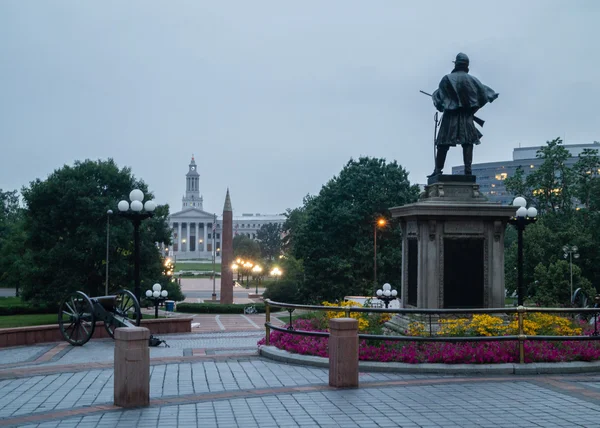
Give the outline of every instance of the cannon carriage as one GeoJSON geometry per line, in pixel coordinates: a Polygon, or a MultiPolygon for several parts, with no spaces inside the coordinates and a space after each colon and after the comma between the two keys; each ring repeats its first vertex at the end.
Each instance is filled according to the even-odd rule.
{"type": "Polygon", "coordinates": [[[81,346],[88,342],[94,333],[97,321],[103,321],[104,327],[109,335],[114,338],[114,330],[119,327],[134,327],[140,325],[141,316],[140,305],[134,294],[127,290],[122,290],[114,295],[102,296],[91,298],[81,291],[77,291],[68,296],[60,305],[58,315],[59,330],[66,341],[75,346],[81,346]]]}

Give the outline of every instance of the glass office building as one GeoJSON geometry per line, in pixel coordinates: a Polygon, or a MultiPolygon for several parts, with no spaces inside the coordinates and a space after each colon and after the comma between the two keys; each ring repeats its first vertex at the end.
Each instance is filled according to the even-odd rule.
{"type": "MultiPolygon", "coordinates": [[[[481,193],[487,197],[489,201],[504,205],[509,205],[516,196],[507,192],[504,183],[505,179],[514,175],[518,167],[521,167],[526,176],[540,166],[544,162],[536,156],[537,152],[544,146],[536,146],[534,147],[521,147],[513,149],[513,159],[508,161],[473,164],[472,171],[475,176],[480,187],[481,193]]],[[[595,149],[600,151],[600,143],[596,142],[589,144],[576,144],[563,146],[570,152],[571,157],[566,163],[571,166],[577,162],[578,156],[585,149],[595,149]]],[[[452,174],[459,175],[464,173],[464,165],[452,167],[452,174]]]]}

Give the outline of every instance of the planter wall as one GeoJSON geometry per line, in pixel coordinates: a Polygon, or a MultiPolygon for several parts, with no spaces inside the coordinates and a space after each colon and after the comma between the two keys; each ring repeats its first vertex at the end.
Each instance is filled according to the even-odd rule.
{"type": "MultiPolygon", "coordinates": [[[[36,326],[0,329],[0,348],[13,346],[26,345],[49,342],[59,342],[64,340],[59,330],[58,325],[43,325],[36,326]]],[[[148,328],[152,334],[188,333],[191,332],[191,325],[192,317],[175,318],[142,319],[141,326],[148,328]]],[[[110,337],[106,331],[102,322],[96,322],[96,326],[92,339],[102,338],[106,338],[110,337]]]]}

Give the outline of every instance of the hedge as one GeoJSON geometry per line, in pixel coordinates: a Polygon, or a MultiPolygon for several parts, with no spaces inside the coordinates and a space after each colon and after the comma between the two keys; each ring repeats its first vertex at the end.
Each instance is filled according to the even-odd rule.
{"type": "Polygon", "coordinates": [[[33,306],[26,304],[15,304],[17,305],[4,306],[0,306],[0,316],[5,315],[14,315],[37,314],[47,314],[58,313],[58,304],[42,305],[37,305],[33,306]]]}
{"type": "MultiPolygon", "coordinates": [[[[244,308],[250,306],[254,306],[258,313],[265,313],[265,303],[247,304],[229,304],[207,303],[180,303],[176,305],[176,311],[178,312],[199,314],[200,313],[232,314],[244,314],[244,308]]],[[[271,311],[279,310],[279,308],[272,308],[271,311]]]]}

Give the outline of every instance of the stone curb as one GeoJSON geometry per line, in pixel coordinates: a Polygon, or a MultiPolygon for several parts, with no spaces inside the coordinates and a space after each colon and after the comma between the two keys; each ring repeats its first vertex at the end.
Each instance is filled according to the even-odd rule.
{"type": "MultiPolygon", "coordinates": [[[[370,372],[389,372],[419,374],[466,375],[505,375],[509,374],[520,375],[555,374],[600,373],[600,361],[590,362],[539,363],[521,364],[506,363],[502,364],[413,364],[388,362],[390,363],[359,361],[359,371],[370,372]]],[[[272,346],[261,345],[258,353],[263,357],[285,363],[326,368],[330,367],[328,358],[295,354],[272,346]]]]}

